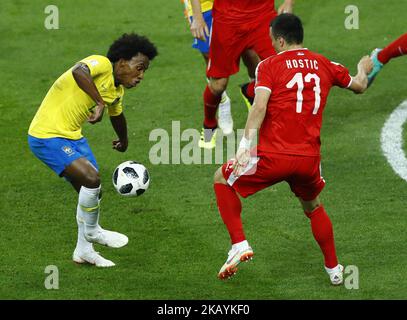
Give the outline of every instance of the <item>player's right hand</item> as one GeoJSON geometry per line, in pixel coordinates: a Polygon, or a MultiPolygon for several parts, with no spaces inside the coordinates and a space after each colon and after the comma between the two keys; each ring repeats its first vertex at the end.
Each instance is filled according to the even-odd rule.
{"type": "Polygon", "coordinates": [[[239,148],[236,154],[236,159],[234,160],[233,167],[233,174],[236,176],[240,176],[249,163],[251,155],[250,154],[250,150],[248,149],[243,148],[239,148]]]}
{"type": "Polygon", "coordinates": [[[373,67],[373,63],[371,59],[368,55],[362,57],[358,64],[358,68],[362,70],[366,75],[370,73],[372,71],[373,67]]]}
{"type": "Polygon", "coordinates": [[[201,39],[199,40],[205,41],[206,39],[205,35],[209,36],[209,31],[208,27],[203,18],[201,14],[201,17],[197,18],[194,15],[193,21],[191,24],[190,29],[192,34],[194,38],[201,39]]]}
{"type": "Polygon", "coordinates": [[[94,124],[101,121],[103,117],[105,105],[104,103],[98,103],[96,107],[94,108],[94,112],[90,115],[87,121],[92,124],[94,124]]]}
{"type": "Polygon", "coordinates": [[[283,4],[278,8],[278,15],[282,14],[283,13],[293,13],[293,1],[291,0],[285,0],[283,4]]]}

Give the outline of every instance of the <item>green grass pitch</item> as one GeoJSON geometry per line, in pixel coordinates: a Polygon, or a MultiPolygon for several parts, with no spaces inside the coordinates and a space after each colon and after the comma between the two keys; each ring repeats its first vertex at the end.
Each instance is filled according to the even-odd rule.
{"type": "MultiPolygon", "coordinates": [[[[180,120],[182,129],[202,127],[202,94],[205,84],[204,63],[198,52],[191,49],[191,36],[179,1],[88,0],[54,1],[59,9],[59,30],[44,29],[45,9],[50,1],[2,0],[1,5],[0,34],[0,119],[0,238],[0,299],[403,299],[407,298],[406,213],[406,183],[394,173],[381,152],[380,131],[387,117],[407,96],[407,57],[392,60],[383,70],[366,94],[358,96],[344,90],[333,89],[326,108],[322,133],[323,174],[327,182],[321,198],[333,222],[339,260],[345,265],[356,265],[359,270],[359,290],[331,286],[323,268],[323,259],[310,231],[309,223],[286,184],[278,184],[243,201],[243,218],[247,236],[255,251],[255,260],[243,266],[232,280],[223,283],[215,277],[229,250],[229,238],[217,210],[212,184],[213,174],[218,165],[151,165],[148,154],[154,143],[149,141],[149,133],[156,127],[171,131],[171,121],[180,120]],[[146,35],[158,46],[159,55],[152,63],[142,84],[125,95],[125,113],[128,121],[130,144],[126,154],[111,150],[111,141],[115,136],[107,118],[96,126],[85,125],[84,130],[100,166],[104,192],[101,216],[102,226],[128,234],[129,244],[121,249],[97,248],[105,257],[114,261],[118,266],[108,269],[74,265],[71,258],[76,241],[75,211],[77,196],[73,189],[32,155],[27,144],[27,129],[42,99],[55,79],[78,60],[91,54],[105,54],[112,41],[129,30],[146,35]],[[131,158],[147,165],[152,178],[149,190],[140,198],[122,198],[113,190],[111,175],[116,165],[131,158]],[[59,290],[46,290],[44,268],[53,264],[59,268],[59,290]]],[[[407,10],[407,2],[395,0],[314,1],[296,0],[295,12],[303,19],[305,30],[305,46],[349,67],[354,75],[358,59],[376,47],[382,47],[406,31],[404,14],[407,10]],[[360,20],[358,31],[344,28],[345,7],[351,3],[359,8],[360,20]]],[[[247,74],[242,66],[240,73],[232,77],[228,87],[236,128],[244,128],[247,112],[238,90],[238,84],[246,82],[247,74]]]]}

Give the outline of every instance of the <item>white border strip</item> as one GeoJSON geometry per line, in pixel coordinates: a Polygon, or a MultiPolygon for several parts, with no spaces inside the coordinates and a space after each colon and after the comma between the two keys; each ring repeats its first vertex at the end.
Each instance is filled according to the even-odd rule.
{"type": "Polygon", "coordinates": [[[385,123],[381,133],[381,147],[384,155],[387,159],[393,170],[403,179],[407,182],[407,159],[403,149],[403,125],[407,119],[407,100],[405,100],[395,109],[385,123]]]}
{"type": "MultiPolygon", "coordinates": [[[[234,175],[234,173],[232,172],[229,177],[227,181],[227,183],[231,186],[235,183],[238,178],[244,175],[255,166],[260,159],[259,157],[252,157],[251,156],[250,161],[247,166],[242,172],[239,176],[234,175]]],[[[254,174],[255,173],[251,173],[250,175],[254,174]]]]}
{"type": "Polygon", "coordinates": [[[258,89],[260,89],[268,91],[270,93],[273,91],[269,88],[265,86],[259,86],[255,88],[255,92],[257,92],[258,89]]]}

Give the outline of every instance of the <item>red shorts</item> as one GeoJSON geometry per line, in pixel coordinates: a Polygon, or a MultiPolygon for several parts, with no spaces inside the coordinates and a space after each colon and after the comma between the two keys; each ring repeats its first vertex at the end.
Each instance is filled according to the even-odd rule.
{"type": "Polygon", "coordinates": [[[282,181],[286,181],[295,195],[305,201],[310,201],[316,198],[325,186],[325,180],[321,177],[320,166],[320,157],[313,157],[289,155],[277,154],[265,154],[263,153],[252,159],[252,161],[241,176],[237,177],[232,174],[233,170],[231,166],[233,160],[229,161],[222,166],[222,172],[224,177],[230,186],[243,197],[245,198],[263,189],[282,181]]]}
{"type": "Polygon", "coordinates": [[[253,49],[259,56],[262,60],[276,54],[276,52],[272,45],[272,41],[270,35],[270,20],[268,19],[252,24],[244,24],[237,26],[222,23],[214,19],[212,26],[210,41],[209,59],[207,71],[207,77],[220,78],[226,78],[238,72],[239,68],[240,58],[243,52],[247,49],[253,49]]]}

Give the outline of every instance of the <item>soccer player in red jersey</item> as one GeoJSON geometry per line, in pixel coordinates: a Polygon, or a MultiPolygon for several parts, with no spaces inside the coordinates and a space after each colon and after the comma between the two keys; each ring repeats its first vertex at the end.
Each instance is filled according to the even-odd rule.
{"type": "Polygon", "coordinates": [[[373,81],[379,72],[388,61],[393,58],[401,56],[407,54],[407,33],[405,33],[396,40],[383,49],[377,48],[372,52],[371,57],[373,64],[373,68],[372,72],[368,76],[368,85],[370,86],[373,81]]]}
{"type": "MultiPolygon", "coordinates": [[[[243,100],[244,98],[245,103],[248,108],[249,111],[253,103],[255,94],[254,88],[255,84],[254,78],[253,80],[247,83],[241,85],[241,93],[243,100]]],[[[287,13],[292,13],[293,11],[294,0],[289,0],[291,1],[285,1],[278,9],[278,14],[287,13]]]]}
{"type": "Polygon", "coordinates": [[[285,181],[289,184],[292,191],[298,198],[306,215],[310,220],[313,235],[320,247],[325,259],[325,267],[334,286],[343,282],[343,267],[338,263],[335,248],[332,224],[318,196],[325,184],[320,171],[320,132],[322,121],[322,115],[331,86],[336,86],[349,89],[356,93],[363,93],[367,87],[367,74],[372,70],[372,62],[367,55],[359,61],[357,76],[351,77],[347,68],[303,47],[303,30],[301,20],[293,14],[282,14],[273,21],[272,28],[273,43],[278,54],[263,61],[258,65],[256,77],[255,100],[248,116],[244,135],[240,143],[235,160],[230,161],[218,169],[214,178],[214,187],[219,211],[231,237],[232,246],[225,264],[221,268],[218,275],[220,279],[230,278],[236,271],[239,263],[251,259],[253,251],[245,237],[241,219],[241,203],[238,195],[245,198],[278,182],[285,181]],[[259,128],[259,138],[256,156],[250,148],[251,141],[259,128]]]}
{"type": "MultiPolygon", "coordinates": [[[[212,9],[214,0],[183,0],[186,10],[186,14],[190,25],[190,29],[194,39],[192,47],[200,51],[203,57],[207,68],[209,57],[209,50],[210,36],[212,24],[212,9]]],[[[230,135],[233,131],[233,121],[231,111],[231,101],[225,90],[222,94],[221,100],[218,107],[218,125],[224,135],[230,135]]],[[[255,70],[260,59],[256,53],[252,50],[247,50],[241,54],[242,60],[247,68],[248,74],[250,79],[255,79],[255,70]]],[[[254,96],[254,89],[253,91],[253,98],[254,96]]]]}
{"type": "MultiPolygon", "coordinates": [[[[210,80],[204,91],[204,120],[201,138],[199,142],[199,147],[211,149],[215,147],[216,141],[216,130],[218,125],[216,115],[222,93],[226,90],[229,76],[233,75],[239,71],[239,63],[241,55],[245,50],[250,49],[256,52],[262,60],[276,53],[275,52],[269,34],[269,29],[270,23],[277,15],[274,5],[274,0],[241,0],[237,1],[225,0],[215,0],[212,11],[213,17],[212,31],[210,43],[209,59],[207,70],[207,76],[210,80]]],[[[285,0],[284,5],[293,0],[285,0]]]]}

